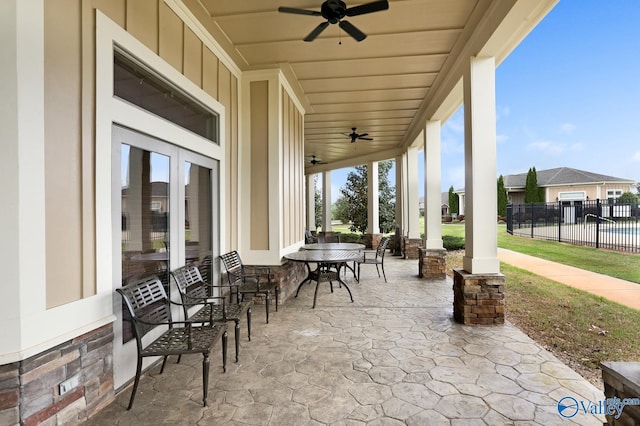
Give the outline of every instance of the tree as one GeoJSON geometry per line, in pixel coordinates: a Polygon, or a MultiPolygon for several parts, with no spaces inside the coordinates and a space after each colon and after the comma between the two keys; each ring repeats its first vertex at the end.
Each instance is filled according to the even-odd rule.
{"type": "Polygon", "coordinates": [[[448,193],[449,211],[452,214],[456,213],[455,214],[459,213],[459,195],[454,192],[454,188],[455,187],[451,186],[448,193]]]}
{"type": "Polygon", "coordinates": [[[497,216],[506,216],[507,207],[508,201],[508,197],[506,189],[504,185],[504,180],[502,175],[500,175],[497,181],[497,216]]]}
{"type": "Polygon", "coordinates": [[[638,195],[635,194],[631,192],[625,192],[620,195],[616,201],[617,203],[622,204],[634,204],[638,203],[639,199],[638,195]]]}
{"type": "Polygon", "coordinates": [[[394,162],[392,160],[388,160],[379,163],[378,169],[379,173],[378,181],[379,201],[379,217],[380,233],[388,233],[394,230],[395,220],[395,187],[391,187],[388,177],[389,172],[393,166],[394,162]]]}
{"type": "Polygon", "coordinates": [[[338,220],[342,221],[344,223],[348,223],[350,219],[349,218],[349,206],[345,197],[341,196],[333,203],[332,208],[332,218],[338,220]]]}
{"type": "MultiPolygon", "coordinates": [[[[345,186],[340,190],[342,195],[341,202],[345,204],[340,209],[345,212],[347,221],[351,223],[350,228],[352,232],[366,232],[368,223],[368,219],[367,215],[368,209],[367,187],[368,183],[366,165],[355,166],[354,170],[348,174],[345,186]]],[[[388,179],[388,173],[394,163],[391,160],[383,161],[378,164],[379,217],[380,225],[380,232],[386,233],[392,229],[395,221],[395,192],[394,188],[390,186],[388,179]]]]}
{"type": "Polygon", "coordinates": [[[526,179],[525,194],[525,203],[534,203],[541,202],[540,195],[540,190],[537,183],[537,173],[535,167],[529,169],[526,179]]]}

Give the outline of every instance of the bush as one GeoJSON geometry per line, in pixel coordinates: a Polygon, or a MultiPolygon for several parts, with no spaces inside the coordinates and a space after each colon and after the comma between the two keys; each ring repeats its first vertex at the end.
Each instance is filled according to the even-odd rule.
{"type": "Polygon", "coordinates": [[[442,240],[443,238],[443,245],[446,250],[451,251],[456,250],[460,250],[465,248],[465,239],[462,237],[453,236],[449,235],[443,235],[442,240]]]}
{"type": "Polygon", "coordinates": [[[340,241],[344,243],[364,243],[364,236],[363,234],[353,233],[341,233],[340,236],[340,241]]]}

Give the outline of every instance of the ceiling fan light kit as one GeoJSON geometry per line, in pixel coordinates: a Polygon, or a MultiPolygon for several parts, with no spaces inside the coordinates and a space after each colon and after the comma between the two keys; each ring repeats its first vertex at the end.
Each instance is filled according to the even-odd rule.
{"type": "Polygon", "coordinates": [[[354,39],[359,42],[365,39],[367,35],[361,31],[355,26],[348,21],[342,19],[345,17],[351,17],[381,11],[389,9],[388,0],[380,0],[348,8],[344,2],[340,0],[327,0],[322,3],[320,11],[315,11],[304,9],[300,9],[282,6],[278,8],[279,12],[284,13],[297,14],[311,16],[322,16],[326,21],[321,23],[308,34],[303,41],[310,42],[314,40],[331,24],[336,24],[354,39]]]}

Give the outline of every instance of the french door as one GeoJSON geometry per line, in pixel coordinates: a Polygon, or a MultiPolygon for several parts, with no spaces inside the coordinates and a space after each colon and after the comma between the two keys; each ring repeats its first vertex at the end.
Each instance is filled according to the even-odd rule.
{"type": "MultiPolygon", "coordinates": [[[[112,173],[111,209],[112,217],[112,285],[114,290],[132,280],[149,275],[156,275],[163,281],[171,298],[176,301],[178,295],[171,292],[170,271],[190,262],[195,263],[212,283],[219,280],[218,269],[209,267],[220,251],[220,166],[219,161],[188,150],[171,143],[125,127],[113,124],[112,129],[112,153],[111,157],[112,173]]],[[[113,295],[113,311],[116,318],[114,324],[114,384],[117,388],[125,385],[135,372],[136,358],[136,349],[126,311],[119,296],[113,295]]],[[[175,309],[176,319],[181,316],[180,310],[175,309]]],[[[186,133],[185,140],[193,136],[186,133]]]]}
{"type": "Polygon", "coordinates": [[[113,133],[114,164],[119,162],[119,167],[113,166],[119,177],[119,185],[114,185],[119,193],[114,199],[114,204],[119,207],[121,218],[119,252],[113,254],[119,258],[121,285],[146,275],[157,275],[163,282],[170,294],[170,271],[187,263],[196,263],[208,279],[215,280],[215,271],[209,266],[219,253],[219,180],[218,161],[195,153],[172,144],[114,124],[113,133]]]}

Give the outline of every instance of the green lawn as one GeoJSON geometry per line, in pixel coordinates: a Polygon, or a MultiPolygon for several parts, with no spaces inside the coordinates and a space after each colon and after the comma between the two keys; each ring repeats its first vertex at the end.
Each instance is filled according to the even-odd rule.
{"type": "MultiPolygon", "coordinates": [[[[498,225],[498,246],[507,249],[591,271],[637,283],[640,283],[640,255],[636,254],[624,253],[573,245],[551,241],[515,236],[506,233],[506,225],[498,225]]],[[[442,229],[443,235],[451,235],[464,238],[464,224],[443,224],[442,229]]]]}
{"type": "Polygon", "coordinates": [[[633,282],[640,283],[640,255],[605,250],[573,245],[551,241],[541,240],[515,236],[510,235],[504,231],[498,233],[498,246],[504,248],[587,270],[633,282]]]}
{"type": "MultiPolygon", "coordinates": [[[[498,246],[504,248],[583,269],[638,283],[640,283],[640,255],[604,250],[549,241],[509,235],[506,231],[506,225],[498,225],[498,246]]],[[[442,235],[464,238],[465,232],[465,225],[460,223],[443,223],[442,228],[442,235]]],[[[348,225],[333,226],[334,232],[351,233],[348,225]]],[[[420,217],[420,229],[423,229],[423,217],[420,217]]]]}

